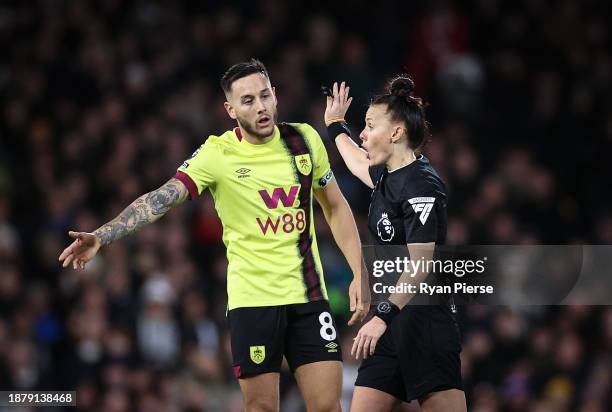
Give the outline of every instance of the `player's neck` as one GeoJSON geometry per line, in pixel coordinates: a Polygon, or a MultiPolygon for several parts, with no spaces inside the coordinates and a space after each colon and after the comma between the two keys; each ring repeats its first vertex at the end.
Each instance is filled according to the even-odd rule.
{"type": "Polygon", "coordinates": [[[403,153],[393,153],[390,157],[386,163],[386,166],[389,172],[392,172],[396,170],[406,166],[410,164],[416,160],[416,157],[413,151],[408,151],[403,153]]]}
{"type": "Polygon", "coordinates": [[[274,129],[273,131],[269,136],[265,136],[265,137],[259,135],[255,135],[248,132],[243,128],[240,128],[240,131],[244,140],[251,144],[255,145],[259,145],[264,144],[272,140],[274,136],[274,129]]]}

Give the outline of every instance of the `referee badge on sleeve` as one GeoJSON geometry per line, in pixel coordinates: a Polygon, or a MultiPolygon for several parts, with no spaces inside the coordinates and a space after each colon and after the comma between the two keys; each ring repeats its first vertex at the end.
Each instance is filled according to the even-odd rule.
{"type": "Polygon", "coordinates": [[[415,213],[419,215],[419,219],[424,226],[429,216],[432,209],[435,201],[435,197],[415,197],[417,198],[412,198],[407,201],[412,205],[412,206],[415,213]]]}
{"type": "Polygon", "coordinates": [[[252,361],[256,364],[260,364],[264,361],[265,357],[265,346],[250,346],[250,357],[252,361]]]}
{"type": "Polygon", "coordinates": [[[310,156],[309,154],[305,154],[301,155],[298,155],[294,157],[297,169],[299,172],[305,175],[309,175],[312,169],[312,165],[311,161],[310,156]]]}

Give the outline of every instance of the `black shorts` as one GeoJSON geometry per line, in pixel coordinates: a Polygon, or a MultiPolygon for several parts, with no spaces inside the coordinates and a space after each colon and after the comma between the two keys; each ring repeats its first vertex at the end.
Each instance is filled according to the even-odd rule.
{"type": "Polygon", "coordinates": [[[328,301],[323,300],[308,303],[277,306],[236,308],[228,312],[234,373],[237,379],[269,372],[280,372],[283,355],[285,356],[292,372],[302,365],[314,362],[331,360],[338,361],[342,360],[337,329],[331,313],[328,301]]]}
{"type": "Polygon", "coordinates": [[[460,354],[461,348],[459,327],[449,309],[442,306],[408,306],[401,311],[378,342],[374,354],[362,362],[355,385],[378,389],[406,402],[419,398],[429,393],[452,388],[462,389],[460,354]]]}

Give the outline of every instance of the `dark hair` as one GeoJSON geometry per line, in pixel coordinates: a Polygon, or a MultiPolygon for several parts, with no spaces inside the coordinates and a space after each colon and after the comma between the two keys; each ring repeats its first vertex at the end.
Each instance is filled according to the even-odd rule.
{"type": "Polygon", "coordinates": [[[242,62],[235,64],[228,69],[223,75],[220,82],[221,87],[226,94],[230,93],[233,82],[239,79],[255,73],[261,73],[267,78],[269,78],[268,71],[262,62],[253,58],[250,61],[242,62]]]}
{"type": "Polygon", "coordinates": [[[373,98],[370,105],[387,104],[387,113],[390,113],[393,121],[399,121],[404,123],[408,132],[408,144],[411,149],[416,150],[421,149],[430,140],[430,126],[428,121],[426,120],[425,111],[426,106],[421,98],[412,95],[414,88],[414,81],[407,75],[398,75],[388,82],[384,93],[373,98]]]}

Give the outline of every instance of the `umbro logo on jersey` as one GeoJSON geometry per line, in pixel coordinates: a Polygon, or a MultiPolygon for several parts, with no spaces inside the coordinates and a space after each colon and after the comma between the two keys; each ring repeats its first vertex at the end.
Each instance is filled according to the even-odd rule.
{"type": "Polygon", "coordinates": [[[338,349],[337,349],[339,345],[338,344],[334,342],[331,342],[327,344],[324,346],[328,349],[328,353],[334,353],[338,351],[338,349]]]}
{"type": "Polygon", "coordinates": [[[420,214],[419,219],[424,226],[430,214],[433,207],[435,201],[435,197],[417,197],[408,200],[412,206],[415,213],[420,214]]]}
{"type": "Polygon", "coordinates": [[[239,174],[238,177],[239,178],[243,178],[250,177],[250,174],[251,170],[247,168],[239,168],[241,169],[237,169],[235,172],[239,174]]]}

